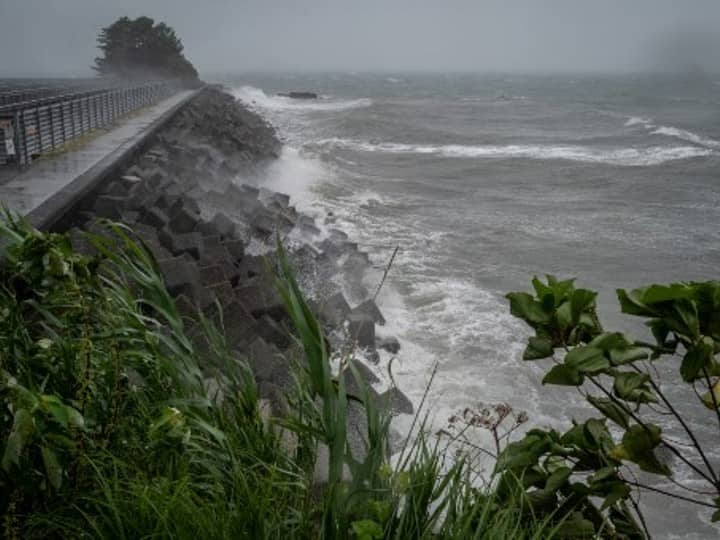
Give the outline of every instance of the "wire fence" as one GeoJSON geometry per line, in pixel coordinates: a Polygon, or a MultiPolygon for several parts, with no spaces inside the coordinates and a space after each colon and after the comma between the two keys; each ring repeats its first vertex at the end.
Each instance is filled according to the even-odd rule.
{"type": "Polygon", "coordinates": [[[171,81],[141,83],[119,87],[93,87],[92,83],[75,85],[30,85],[23,87],[4,86],[0,83],[0,166],[12,161],[21,166],[30,164],[35,157],[61,147],[67,143],[90,132],[110,125],[120,118],[135,110],[155,103],[175,93],[179,85],[171,81]]]}

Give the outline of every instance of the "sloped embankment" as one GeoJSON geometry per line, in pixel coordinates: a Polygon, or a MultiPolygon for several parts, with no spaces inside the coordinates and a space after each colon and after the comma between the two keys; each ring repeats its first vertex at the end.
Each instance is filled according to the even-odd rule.
{"type": "MultiPolygon", "coordinates": [[[[369,263],[367,255],[340,230],[326,230],[312,217],[298,212],[287,195],[236,182],[237,177],[250,176],[278,157],[282,146],[273,127],[218,88],[208,88],[191,101],[158,135],[136,162],[107,182],[102,190],[83,201],[82,210],[73,219],[71,234],[76,246],[83,246],[82,230],[92,230],[98,217],[120,221],[130,226],[152,251],[181,312],[187,317],[190,336],[196,336],[198,349],[206,348],[197,319],[198,310],[218,323],[222,320],[230,349],[248,359],[258,382],[260,397],[269,399],[278,413],[286,406],[283,398],[291,382],[288,358],[294,345],[286,313],[275,286],[272,270],[275,238],[280,237],[289,248],[291,258],[297,270],[323,286],[308,292],[338,349],[350,343],[364,350],[366,358],[377,358],[376,346],[389,347],[397,353],[397,340],[376,340],[375,328],[385,320],[361,282],[369,263]],[[353,309],[335,284],[338,273],[355,282],[348,284],[367,298],[353,309]]],[[[376,398],[401,412],[412,412],[412,404],[394,388],[376,398]]],[[[204,365],[207,385],[215,385],[218,366],[204,365]]],[[[370,368],[355,361],[369,382],[377,381],[370,368]]]]}

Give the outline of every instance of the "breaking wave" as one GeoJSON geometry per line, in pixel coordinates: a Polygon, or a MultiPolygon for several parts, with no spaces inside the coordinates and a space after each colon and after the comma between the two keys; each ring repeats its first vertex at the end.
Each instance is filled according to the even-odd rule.
{"type": "Polygon", "coordinates": [[[650,133],[656,135],[662,135],[676,138],[709,148],[713,148],[720,149],[720,141],[719,141],[701,136],[689,131],[673,127],[661,126],[650,133]]]}
{"type": "Polygon", "coordinates": [[[425,145],[382,142],[378,143],[348,139],[332,138],[321,140],[317,144],[322,147],[342,148],[356,151],[398,154],[434,155],[448,158],[503,159],[561,160],[622,166],[648,166],[657,165],[670,161],[704,157],[713,154],[712,150],[695,146],[661,146],[633,148],[602,149],[584,146],[560,145],[425,145]]]}
{"type": "Polygon", "coordinates": [[[640,117],[630,117],[624,125],[628,127],[639,125],[649,131],[651,135],[661,135],[678,139],[708,148],[716,149],[720,149],[720,142],[711,138],[705,137],[684,129],[678,128],[671,126],[658,126],[652,119],[640,117]]]}
{"type": "Polygon", "coordinates": [[[336,100],[331,98],[321,97],[316,100],[302,100],[279,96],[268,95],[261,89],[250,86],[244,86],[233,89],[234,96],[250,107],[255,107],[268,110],[299,111],[337,111],[349,109],[368,107],[373,104],[371,100],[365,98],[350,100],[336,100]]]}

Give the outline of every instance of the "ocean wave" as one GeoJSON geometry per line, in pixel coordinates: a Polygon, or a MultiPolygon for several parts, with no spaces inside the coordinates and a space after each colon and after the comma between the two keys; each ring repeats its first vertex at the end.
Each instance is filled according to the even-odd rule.
{"type": "Polygon", "coordinates": [[[653,128],[656,127],[652,123],[652,119],[642,117],[632,116],[627,121],[625,124],[626,127],[629,127],[637,125],[641,125],[645,127],[653,128]]]}
{"type": "Polygon", "coordinates": [[[249,106],[269,110],[298,111],[339,111],[349,109],[368,107],[372,104],[372,100],[365,98],[350,100],[338,100],[322,97],[316,100],[301,100],[280,96],[267,95],[262,89],[250,86],[242,86],[233,90],[235,97],[249,106]]]}
{"type": "Polygon", "coordinates": [[[702,136],[687,130],[671,126],[658,126],[652,119],[641,117],[631,116],[624,125],[630,127],[640,125],[650,132],[651,135],[660,135],[675,138],[701,146],[714,149],[720,149],[720,142],[711,138],[702,136]]]}
{"type": "Polygon", "coordinates": [[[543,145],[425,145],[394,143],[377,143],[366,141],[333,138],[317,141],[319,146],[342,148],[358,151],[399,154],[435,155],[448,158],[501,159],[563,160],[590,163],[596,163],[623,166],[646,166],[657,165],[670,161],[709,156],[714,152],[710,149],[693,146],[659,146],[638,148],[599,149],[585,146],[543,145]]]}
{"type": "Polygon", "coordinates": [[[692,132],[678,128],[667,126],[661,126],[650,133],[654,135],[662,135],[676,138],[709,148],[713,148],[720,149],[720,141],[698,135],[692,132]]]}

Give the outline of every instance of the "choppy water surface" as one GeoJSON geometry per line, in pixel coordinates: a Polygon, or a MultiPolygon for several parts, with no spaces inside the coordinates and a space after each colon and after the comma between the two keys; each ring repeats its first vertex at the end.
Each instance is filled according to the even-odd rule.
{"type": "MultiPolygon", "coordinates": [[[[504,292],[528,288],[532,273],[578,277],[580,285],[598,290],[606,328],[642,331],[640,325],[619,316],[613,290],[655,282],[717,278],[720,256],[720,77],[689,80],[665,77],[429,76],[335,74],[319,76],[246,76],[228,80],[238,98],[263,112],[287,141],[287,150],[265,179],[272,187],[289,192],[300,207],[320,213],[334,211],[338,225],[368,250],[378,267],[385,265],[395,245],[401,248],[379,302],[390,322],[384,332],[398,336],[404,346],[393,368],[403,390],[416,400],[421,396],[433,363],[440,366],[430,397],[437,427],[455,411],[475,402],[505,401],[529,414],[531,425],[563,425],[587,411],[580,396],[570,390],[540,386],[542,368],[520,361],[526,329],[509,315],[504,292]],[[317,101],[299,101],[274,96],[278,91],[314,90],[324,97],[317,101]]],[[[652,528],[661,537],[673,537],[691,528],[699,539],[718,534],[704,525],[707,514],[646,496],[652,528]]],[[[717,426],[695,426],[716,450],[717,426]]],[[[682,408],[699,419],[702,412],[689,400],[682,408]]]]}

